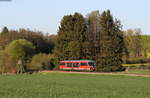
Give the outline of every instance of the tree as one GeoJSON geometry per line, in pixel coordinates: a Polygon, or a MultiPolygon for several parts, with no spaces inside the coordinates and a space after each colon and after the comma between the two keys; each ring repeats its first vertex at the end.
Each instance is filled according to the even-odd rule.
{"type": "Polygon", "coordinates": [[[84,58],[84,51],[82,47],[83,47],[83,43],[85,39],[86,27],[86,23],[84,18],[81,14],[77,13],[73,14],[75,15],[70,15],[64,16],[61,22],[61,25],[60,25],[57,39],[56,46],[54,50],[54,52],[58,60],[73,60],[80,59],[84,58]]]}
{"type": "Polygon", "coordinates": [[[148,53],[150,52],[150,36],[148,35],[141,35],[142,40],[142,44],[143,56],[145,57],[149,57],[148,53]]]}
{"type": "Polygon", "coordinates": [[[95,60],[96,54],[98,54],[99,48],[98,44],[99,40],[100,36],[99,38],[100,26],[100,22],[99,24],[100,20],[100,15],[99,11],[92,11],[92,12],[88,14],[86,18],[87,24],[87,29],[86,40],[84,44],[85,51],[86,55],[86,59],[91,59],[95,60]]]}
{"type": "Polygon", "coordinates": [[[104,11],[101,15],[100,20],[100,43],[99,41],[100,50],[99,54],[97,56],[97,71],[108,71],[106,72],[115,71],[119,71],[123,69],[122,65],[121,67],[122,61],[123,52],[124,44],[123,35],[120,29],[121,25],[120,25],[119,21],[114,21],[114,20],[109,10],[108,11],[104,11]]]}
{"type": "Polygon", "coordinates": [[[88,13],[86,20],[87,18],[87,25],[88,29],[87,27],[88,31],[87,29],[88,34],[87,35],[89,39],[90,40],[96,42],[98,40],[99,40],[100,25],[100,15],[99,11],[92,11],[89,15],[88,13]]]}
{"type": "Polygon", "coordinates": [[[139,57],[142,56],[142,44],[143,44],[141,35],[142,33],[143,32],[139,29],[135,29],[135,39],[134,43],[135,53],[135,57],[139,57]]]}
{"type": "Polygon", "coordinates": [[[4,27],[2,30],[1,35],[4,34],[8,33],[9,31],[7,27],[4,27]]]}
{"type": "Polygon", "coordinates": [[[48,42],[52,48],[51,47],[51,51],[55,46],[57,39],[57,35],[53,35],[55,34],[51,35],[47,35],[49,36],[47,38],[48,42]]]}
{"type": "Polygon", "coordinates": [[[23,39],[18,39],[20,40],[15,40],[10,43],[6,48],[5,51],[7,55],[8,53],[8,57],[14,60],[15,61],[15,65],[13,65],[17,67],[16,68],[17,72],[23,72],[23,69],[24,71],[26,67],[25,64],[30,58],[34,53],[35,48],[32,43],[28,41],[23,39]]]}
{"type": "Polygon", "coordinates": [[[130,58],[135,57],[141,57],[143,53],[142,54],[143,51],[142,50],[144,49],[144,45],[145,45],[143,40],[142,37],[142,31],[139,29],[130,29],[126,31],[124,35],[125,35],[125,40],[126,46],[128,50],[129,54],[128,57],[132,57],[130,58]]]}

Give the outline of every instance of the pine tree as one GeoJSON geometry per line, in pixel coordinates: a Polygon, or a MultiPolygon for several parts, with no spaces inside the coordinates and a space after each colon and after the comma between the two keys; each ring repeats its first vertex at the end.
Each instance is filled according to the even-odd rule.
{"type": "Polygon", "coordinates": [[[124,67],[122,66],[124,53],[125,51],[127,54],[127,48],[125,44],[123,33],[122,29],[121,31],[122,26],[120,22],[119,20],[118,22],[117,18],[114,22],[114,28],[113,26],[114,34],[113,36],[112,39],[113,37],[112,41],[114,57],[113,56],[114,59],[112,65],[114,65],[112,71],[120,71],[124,70],[124,67]]]}
{"type": "Polygon", "coordinates": [[[59,28],[58,36],[56,46],[54,50],[54,52],[58,60],[73,60],[80,59],[84,58],[84,51],[82,47],[83,47],[83,43],[85,38],[86,27],[86,23],[84,17],[80,14],[78,13],[76,13],[73,15],[64,16],[61,22],[61,24],[59,28]]]}
{"type": "Polygon", "coordinates": [[[110,13],[109,9],[108,11],[104,11],[101,15],[100,20],[100,40],[99,44],[100,48],[99,54],[97,56],[97,71],[104,71],[108,72],[113,71],[117,71],[122,70],[122,66],[121,65],[122,61],[122,57],[123,47],[122,45],[124,45],[123,36],[120,32],[121,32],[119,25],[118,26],[117,22],[115,23],[111,14],[110,13]]]}

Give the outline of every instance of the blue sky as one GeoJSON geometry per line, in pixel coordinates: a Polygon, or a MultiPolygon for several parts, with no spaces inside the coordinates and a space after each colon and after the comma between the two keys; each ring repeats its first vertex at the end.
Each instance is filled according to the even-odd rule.
{"type": "Polygon", "coordinates": [[[10,29],[28,28],[32,30],[38,30],[42,31],[46,33],[47,32],[50,34],[56,34],[60,22],[63,16],[69,14],[73,14],[74,12],[78,12],[84,15],[84,16],[92,11],[97,10],[101,12],[106,9],[110,9],[114,17],[120,19],[122,23],[125,30],[131,28],[141,28],[144,34],[149,34],[150,36],[150,11],[149,13],[150,7],[150,0],[13,0],[10,2],[0,2],[0,29],[4,26],[6,26],[10,29]]]}

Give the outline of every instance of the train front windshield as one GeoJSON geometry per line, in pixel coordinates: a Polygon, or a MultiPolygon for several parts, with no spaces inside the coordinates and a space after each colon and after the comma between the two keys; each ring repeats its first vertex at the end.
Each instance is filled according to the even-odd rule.
{"type": "Polygon", "coordinates": [[[91,66],[96,67],[94,62],[89,62],[88,64],[91,66]]]}

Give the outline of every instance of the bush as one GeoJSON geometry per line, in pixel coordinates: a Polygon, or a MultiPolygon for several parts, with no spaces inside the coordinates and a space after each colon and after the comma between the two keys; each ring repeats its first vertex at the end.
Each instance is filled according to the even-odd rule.
{"type": "Polygon", "coordinates": [[[99,68],[102,69],[98,72],[120,72],[125,70],[125,67],[121,66],[107,66],[103,68],[99,68]]]}
{"type": "Polygon", "coordinates": [[[30,70],[51,70],[55,67],[54,66],[50,57],[50,55],[45,54],[41,53],[33,56],[31,61],[30,64],[29,63],[27,68],[30,70]]]}
{"type": "Polygon", "coordinates": [[[150,66],[144,65],[140,65],[138,66],[126,66],[126,69],[127,71],[132,70],[144,70],[148,69],[149,71],[150,67],[150,66]]]}
{"type": "Polygon", "coordinates": [[[141,58],[131,58],[126,61],[126,64],[135,64],[146,63],[150,63],[150,58],[145,58],[139,57],[141,58]]]}

